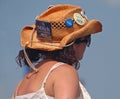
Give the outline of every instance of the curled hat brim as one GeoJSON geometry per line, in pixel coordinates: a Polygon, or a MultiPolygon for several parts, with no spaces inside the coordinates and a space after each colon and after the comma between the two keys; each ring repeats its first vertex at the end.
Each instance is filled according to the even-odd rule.
{"type": "Polygon", "coordinates": [[[97,20],[89,20],[91,21],[87,21],[89,22],[83,27],[77,31],[74,32],[68,35],[62,39],[61,44],[63,46],[64,46],[70,42],[71,42],[76,39],[82,37],[92,34],[94,34],[102,31],[102,24],[97,20]]]}
{"type": "Polygon", "coordinates": [[[88,21],[86,25],[78,30],[73,32],[66,36],[61,39],[61,41],[57,42],[44,42],[40,41],[37,37],[37,32],[34,28],[36,27],[34,25],[30,26],[27,26],[22,29],[21,34],[21,44],[24,48],[25,47],[27,46],[28,48],[37,49],[49,51],[52,51],[61,49],[67,45],[69,43],[78,38],[83,37],[87,35],[94,34],[102,31],[102,24],[97,20],[92,20],[88,21]]]}

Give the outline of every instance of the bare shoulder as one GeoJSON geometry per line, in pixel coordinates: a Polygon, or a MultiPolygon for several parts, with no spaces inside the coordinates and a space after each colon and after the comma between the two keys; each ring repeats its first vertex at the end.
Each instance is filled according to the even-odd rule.
{"type": "Polygon", "coordinates": [[[57,76],[58,79],[58,77],[61,78],[62,77],[63,79],[63,76],[66,78],[70,77],[72,79],[78,79],[79,77],[78,78],[78,73],[76,69],[72,66],[67,64],[62,64],[64,65],[60,66],[53,71],[53,74],[57,76]]]}
{"type": "Polygon", "coordinates": [[[79,83],[79,79],[77,71],[75,68],[67,64],[63,64],[65,65],[60,66],[53,71],[54,77],[54,90],[56,97],[60,97],[58,99],[60,98],[61,99],[61,98],[64,99],[64,97],[71,99],[73,99],[77,96],[79,96],[80,90],[79,83]],[[61,95],[62,93],[62,97],[61,95]]]}
{"type": "Polygon", "coordinates": [[[77,70],[72,66],[67,64],[62,64],[64,65],[60,66],[57,68],[55,68],[57,69],[53,72],[56,73],[59,75],[60,73],[60,75],[65,73],[66,74],[73,75],[74,76],[78,76],[77,70]]]}

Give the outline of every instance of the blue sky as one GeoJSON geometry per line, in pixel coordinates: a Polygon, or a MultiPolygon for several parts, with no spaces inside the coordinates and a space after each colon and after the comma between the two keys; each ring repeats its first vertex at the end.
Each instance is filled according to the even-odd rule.
{"type": "Polygon", "coordinates": [[[30,25],[34,23],[34,21],[35,17],[46,9],[50,5],[62,3],[73,4],[81,6],[86,12],[87,15],[89,19],[98,19],[102,22],[103,26],[103,32],[96,34],[92,36],[92,42],[91,46],[87,49],[83,59],[81,62],[81,67],[78,72],[79,72],[80,78],[81,79],[85,82],[85,85],[93,98],[91,99],[116,99],[120,98],[119,90],[120,88],[120,76],[119,78],[120,72],[120,46],[119,41],[120,43],[119,37],[120,39],[119,27],[120,19],[119,21],[120,15],[120,0],[98,0],[100,1],[94,0],[43,0],[45,1],[39,0],[0,0],[0,54],[0,99],[10,99],[10,97],[17,83],[19,82],[23,75],[24,69],[17,66],[16,61],[15,63],[15,58],[21,48],[20,45],[20,39],[19,39],[21,28],[26,25],[30,25]]]}

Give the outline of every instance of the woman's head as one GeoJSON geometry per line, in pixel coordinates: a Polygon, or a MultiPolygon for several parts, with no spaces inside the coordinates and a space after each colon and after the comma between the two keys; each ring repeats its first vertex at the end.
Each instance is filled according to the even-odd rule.
{"type": "MultiPolygon", "coordinates": [[[[26,26],[22,29],[21,34],[21,44],[24,49],[24,50],[20,52],[23,53],[23,52],[25,53],[20,55],[25,57],[22,57],[24,58],[18,57],[18,60],[22,60],[23,58],[30,66],[30,67],[34,69],[34,67],[31,62],[32,61],[33,62],[40,58],[45,59],[49,58],[52,59],[59,61],[66,62],[64,63],[72,64],[76,62],[80,59],[82,59],[85,48],[88,35],[94,34],[102,31],[102,24],[97,20],[88,20],[85,14],[83,9],[80,7],[75,5],[65,4],[58,4],[60,5],[55,5],[49,8],[41,14],[36,17],[35,24],[34,24],[31,26],[26,26]],[[31,57],[31,55],[35,54],[33,55],[37,57],[31,57]],[[79,46],[79,42],[81,42],[80,44],[79,46]],[[74,41],[74,45],[73,43],[74,41]],[[28,53],[28,57],[27,55],[28,53]],[[30,57],[30,61],[29,59],[30,57]]],[[[18,62],[21,63],[20,61],[18,62]]]]}
{"type": "MultiPolygon", "coordinates": [[[[37,62],[41,60],[48,59],[50,59],[66,63],[71,65],[76,64],[75,67],[77,69],[79,68],[78,61],[82,59],[86,46],[89,46],[90,44],[91,38],[90,34],[89,36],[86,36],[82,38],[76,39],[72,45],[67,47],[65,47],[61,50],[50,51],[46,51],[34,49],[29,49],[31,48],[26,49],[27,54],[29,58],[32,63],[37,62]]],[[[19,53],[19,55],[17,57],[17,61],[20,66],[23,64],[21,63],[24,63],[29,66],[25,58],[25,56],[23,51],[22,49],[19,53]]]]}

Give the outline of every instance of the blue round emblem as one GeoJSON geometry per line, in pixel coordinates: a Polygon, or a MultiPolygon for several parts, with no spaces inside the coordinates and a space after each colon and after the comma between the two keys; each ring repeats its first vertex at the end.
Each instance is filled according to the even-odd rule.
{"type": "Polygon", "coordinates": [[[74,21],[72,19],[68,18],[67,20],[66,18],[65,25],[66,27],[71,28],[73,25],[74,21]]]}

